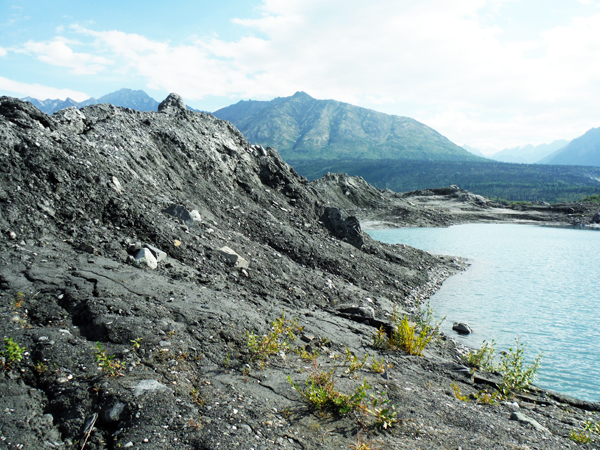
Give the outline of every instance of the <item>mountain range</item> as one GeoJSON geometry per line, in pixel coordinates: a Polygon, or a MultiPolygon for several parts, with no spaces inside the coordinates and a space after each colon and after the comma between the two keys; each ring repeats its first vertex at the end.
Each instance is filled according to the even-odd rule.
{"type": "Polygon", "coordinates": [[[293,96],[280,98],[269,101],[242,101],[214,112],[216,117],[230,121],[251,141],[257,144],[275,147],[287,162],[316,159],[363,159],[368,160],[389,158],[399,160],[450,160],[459,161],[479,159],[431,128],[411,118],[391,115],[333,100],[318,100],[303,92],[296,92],[293,96]]]}
{"type": "MultiPolygon", "coordinates": [[[[242,101],[213,112],[216,117],[230,121],[253,143],[276,148],[288,162],[319,160],[371,160],[460,161],[489,162],[478,149],[468,146],[459,147],[433,129],[411,118],[386,114],[333,100],[318,100],[303,92],[298,92],[292,96],[276,98],[270,101],[242,101]]],[[[487,158],[503,162],[595,166],[600,166],[600,128],[593,128],[572,142],[557,140],[549,144],[531,145],[503,150],[487,158]]],[[[140,111],[156,111],[159,103],[142,90],[123,89],[112,93],[80,102],[72,100],[23,98],[45,113],[52,114],[57,111],[72,106],[79,108],[97,104],[107,103],[140,111]]]]}
{"type": "Polygon", "coordinates": [[[570,141],[564,140],[556,140],[549,144],[542,144],[535,146],[531,144],[522,147],[508,148],[494,154],[490,158],[494,160],[502,162],[531,164],[538,163],[543,159],[549,156],[568,145],[570,141]]]}
{"type": "Polygon", "coordinates": [[[563,148],[553,153],[539,162],[545,164],[575,165],[600,166],[600,128],[592,128],[580,137],[575,139],[563,148]]]}

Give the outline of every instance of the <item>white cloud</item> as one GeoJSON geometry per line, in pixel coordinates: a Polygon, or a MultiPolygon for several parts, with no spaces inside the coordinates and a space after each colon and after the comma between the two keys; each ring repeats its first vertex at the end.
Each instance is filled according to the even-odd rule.
{"type": "Polygon", "coordinates": [[[39,60],[52,65],[70,68],[75,74],[96,74],[114,62],[102,56],[95,56],[89,53],[75,53],[68,44],[74,44],[63,38],[58,37],[53,40],[45,42],[38,42],[30,41],[22,45],[17,52],[35,55],[39,60]]]}
{"type": "Polygon", "coordinates": [[[75,42],[60,38],[45,42],[27,42],[21,49],[48,63],[69,68],[75,73],[92,74],[110,70],[125,80],[142,78],[150,89],[177,92],[189,100],[199,100],[208,96],[269,99],[303,90],[315,97],[341,100],[395,114],[411,116],[433,127],[453,140],[485,148],[492,146],[504,147],[562,137],[571,138],[591,127],[600,125],[600,114],[594,101],[600,96],[600,15],[577,18],[564,16],[561,25],[524,40],[501,27],[500,16],[509,0],[424,0],[417,2],[410,0],[263,0],[258,19],[233,18],[245,35],[234,42],[208,37],[184,44],[156,41],[145,36],[119,31],[100,31],[75,25],[69,29],[88,43],[75,42]]]}
{"type": "Polygon", "coordinates": [[[8,52],[7,51],[7,50],[1,47],[0,48],[0,57],[6,56],[8,52]]]}
{"type": "Polygon", "coordinates": [[[0,91],[4,91],[18,97],[25,97],[29,96],[38,99],[60,99],[64,100],[68,97],[76,101],[82,101],[91,97],[84,93],[67,89],[59,89],[38,84],[32,84],[24,83],[8,79],[0,76],[0,91]]]}

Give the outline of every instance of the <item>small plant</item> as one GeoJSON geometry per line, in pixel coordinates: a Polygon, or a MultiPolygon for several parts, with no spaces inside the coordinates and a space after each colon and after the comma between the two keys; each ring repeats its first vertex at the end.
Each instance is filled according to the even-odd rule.
{"type": "Polygon", "coordinates": [[[34,366],[34,370],[39,374],[37,375],[42,375],[47,369],[47,365],[43,362],[39,360],[38,360],[36,364],[34,366]]]}
{"type": "Polygon", "coordinates": [[[223,365],[225,368],[229,368],[231,359],[231,354],[229,351],[223,361],[223,365]]]}
{"type": "Polygon", "coordinates": [[[0,352],[0,356],[4,358],[5,362],[2,363],[5,368],[9,369],[13,363],[21,361],[26,350],[25,348],[19,346],[18,343],[14,342],[13,338],[4,338],[4,350],[0,352]]]}
{"type": "Polygon", "coordinates": [[[272,324],[272,329],[268,335],[265,335],[260,338],[252,332],[247,333],[247,344],[252,354],[252,360],[259,360],[261,367],[264,367],[268,358],[275,354],[288,352],[290,349],[290,345],[296,338],[295,332],[302,331],[303,327],[299,326],[297,318],[292,321],[285,318],[285,313],[283,313],[281,318],[276,319],[272,324]]]}
{"type": "Polygon", "coordinates": [[[335,371],[333,368],[329,373],[319,369],[315,361],[314,368],[309,374],[308,378],[305,383],[306,387],[303,389],[291,380],[288,375],[288,381],[302,396],[307,402],[318,409],[332,409],[338,414],[343,416],[353,411],[364,408],[362,402],[366,395],[366,391],[371,388],[365,380],[362,385],[358,386],[352,394],[344,394],[337,390],[335,386],[335,371]]]}
{"type": "Polygon", "coordinates": [[[311,352],[307,351],[305,347],[298,347],[294,349],[294,352],[300,356],[303,360],[308,360],[313,361],[317,359],[320,355],[319,351],[315,349],[311,352]]]}
{"type": "Polygon", "coordinates": [[[18,291],[17,296],[13,301],[12,303],[13,307],[13,309],[16,313],[16,310],[22,307],[22,304],[24,300],[24,294],[18,291]]]}
{"type": "Polygon", "coordinates": [[[453,389],[455,397],[459,400],[464,402],[468,402],[469,400],[468,396],[465,396],[461,394],[460,388],[456,383],[452,383],[451,385],[453,389]]]}
{"type": "Polygon", "coordinates": [[[95,359],[104,372],[106,372],[108,376],[123,376],[121,371],[124,365],[125,364],[119,361],[114,361],[115,355],[107,355],[105,350],[98,341],[96,344],[96,350],[94,351],[95,359]]]}
{"type": "Polygon", "coordinates": [[[582,431],[583,432],[578,432],[572,429],[569,438],[570,439],[575,442],[583,444],[586,443],[591,443],[592,440],[590,436],[586,433],[582,431]]]}
{"type": "Polygon", "coordinates": [[[138,350],[141,346],[140,342],[144,339],[140,337],[136,339],[130,341],[134,350],[138,350]]]}
{"type": "Polygon", "coordinates": [[[388,405],[391,401],[388,399],[384,399],[385,393],[380,396],[381,397],[372,396],[372,408],[367,410],[367,412],[374,416],[376,420],[376,425],[384,428],[385,429],[392,426],[393,424],[397,422],[395,408],[392,404],[391,409],[388,405]]]}
{"type": "Polygon", "coordinates": [[[489,343],[484,340],[481,345],[481,348],[477,350],[471,350],[465,355],[464,359],[467,364],[480,370],[484,370],[492,372],[496,370],[496,366],[494,362],[495,346],[494,339],[489,343]]]}
{"type": "Polygon", "coordinates": [[[471,398],[474,399],[476,404],[483,404],[494,405],[499,400],[501,396],[500,392],[496,391],[490,393],[488,390],[481,390],[474,394],[471,394],[471,398]]]}
{"type": "Polygon", "coordinates": [[[385,373],[386,369],[386,364],[384,358],[383,358],[379,361],[374,357],[373,356],[372,361],[372,362],[370,366],[370,370],[375,373],[385,373]]]}
{"type": "Polygon", "coordinates": [[[503,380],[499,388],[503,397],[507,398],[511,396],[513,392],[520,392],[526,389],[536,378],[540,365],[542,355],[541,353],[537,356],[532,364],[528,366],[525,365],[525,357],[526,344],[521,344],[518,337],[515,341],[515,345],[514,350],[511,346],[508,351],[503,354],[499,367],[500,372],[503,374],[503,380]]]}
{"type": "Polygon", "coordinates": [[[193,388],[191,392],[192,399],[193,403],[197,405],[198,406],[204,406],[206,403],[206,397],[202,396],[198,389],[197,388],[193,388]]]}
{"type": "Polygon", "coordinates": [[[397,311],[394,312],[392,330],[389,336],[382,326],[373,337],[373,346],[380,348],[385,348],[394,350],[401,349],[412,355],[421,356],[424,349],[435,336],[439,334],[439,330],[444,319],[440,322],[434,325],[433,318],[433,311],[429,305],[424,309],[420,311],[417,315],[416,323],[409,322],[408,318],[404,315],[401,320],[397,311]]]}
{"type": "Polygon", "coordinates": [[[347,370],[344,372],[350,374],[359,370],[363,367],[367,360],[369,356],[367,353],[361,361],[352,351],[351,352],[347,346],[345,350],[346,362],[349,364],[347,370]]]}

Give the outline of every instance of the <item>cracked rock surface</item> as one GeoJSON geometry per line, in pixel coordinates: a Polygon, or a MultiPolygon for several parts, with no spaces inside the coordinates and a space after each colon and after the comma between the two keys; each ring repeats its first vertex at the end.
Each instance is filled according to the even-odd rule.
{"type": "Polygon", "coordinates": [[[395,307],[413,314],[415,305],[433,293],[445,278],[467,266],[459,258],[433,256],[407,246],[380,245],[354,227],[362,240],[359,248],[335,236],[320,221],[328,207],[348,208],[346,204],[331,205],[331,196],[300,177],[273,150],[251,145],[231,124],[206,114],[187,111],[179,96],[170,95],[158,112],[141,112],[105,105],[63,110],[49,117],[23,101],[0,97],[0,330],[3,339],[12,339],[25,350],[21,361],[10,361],[5,352],[0,373],[0,448],[132,449],[339,449],[369,441],[374,448],[565,448],[570,430],[583,420],[594,416],[598,406],[538,391],[517,400],[546,432],[510,418],[515,404],[482,405],[458,401],[450,384],[457,382],[467,394],[487,384],[466,372],[453,340],[441,337],[420,357],[374,349],[372,336],[381,325],[388,326],[395,307]],[[313,365],[301,354],[319,352],[314,365],[334,374],[340,392],[351,392],[366,378],[371,394],[384,394],[396,408],[398,423],[385,431],[359,410],[342,417],[329,410],[312,409],[287,380],[303,385],[313,365]],[[291,345],[298,353],[278,351],[262,365],[252,358],[247,336],[269,334],[272,322],[284,316],[304,327],[291,345]],[[355,372],[348,372],[347,351],[370,362],[355,372]],[[386,361],[383,375],[368,369],[373,357],[386,361]],[[156,260],[156,269],[135,262],[140,252],[156,260]],[[241,259],[221,252],[225,246],[241,259]]]}

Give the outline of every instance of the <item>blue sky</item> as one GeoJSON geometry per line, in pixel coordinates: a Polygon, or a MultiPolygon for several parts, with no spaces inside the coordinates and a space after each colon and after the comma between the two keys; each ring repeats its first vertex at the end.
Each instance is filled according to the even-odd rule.
{"type": "Polygon", "coordinates": [[[192,107],[212,111],[244,99],[270,99],[303,90],[315,98],[340,100],[387,113],[412,117],[431,126],[458,144],[466,144],[492,152],[506,147],[571,139],[600,124],[600,0],[370,0],[343,0],[177,1],[116,1],[88,2],[64,0],[43,1],[3,0],[0,4],[0,95],[82,99],[101,96],[121,88],[142,89],[160,102],[170,92],[178,92],[192,107]]]}

